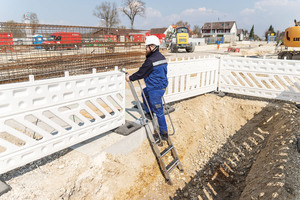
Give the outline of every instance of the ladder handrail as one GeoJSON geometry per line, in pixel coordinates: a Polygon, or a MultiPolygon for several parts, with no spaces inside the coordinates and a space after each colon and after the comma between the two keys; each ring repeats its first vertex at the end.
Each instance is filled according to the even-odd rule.
{"type": "MultiPolygon", "coordinates": [[[[166,108],[168,116],[173,130],[173,133],[171,134],[168,135],[171,136],[175,135],[175,130],[172,120],[170,116],[169,110],[167,109],[166,108]]],[[[163,104],[166,105],[166,103],[164,98],[162,95],[163,104]]]]}
{"type": "MultiPolygon", "coordinates": [[[[182,172],[183,172],[183,168],[176,151],[174,146],[168,134],[168,138],[167,141],[168,147],[164,150],[161,152],[157,145],[159,145],[163,146],[162,140],[160,134],[158,134],[160,140],[157,141],[154,137],[155,129],[156,128],[158,128],[158,123],[155,121],[157,121],[157,117],[152,115],[151,110],[144,93],[143,90],[142,91],[142,95],[144,96],[145,102],[146,103],[151,114],[152,120],[153,129],[150,128],[149,121],[146,117],[143,110],[132,82],[130,80],[128,83],[130,87],[132,93],[134,97],[139,111],[142,117],[142,125],[145,127],[147,135],[148,135],[148,139],[150,139],[150,143],[153,151],[155,154],[161,170],[167,182],[172,185],[172,182],[170,176],[170,172],[176,167],[182,172]],[[169,152],[171,152],[172,158],[173,156],[173,161],[167,165],[165,163],[162,158],[169,152]]],[[[173,136],[175,132],[175,130],[169,114],[169,111],[167,110],[172,126],[173,130],[173,136]]],[[[138,81],[140,88],[142,89],[142,88],[140,82],[138,81]]],[[[164,104],[166,102],[165,101],[163,97],[162,96],[164,104]]],[[[124,71],[121,71],[127,74],[129,74],[124,71]]]]}

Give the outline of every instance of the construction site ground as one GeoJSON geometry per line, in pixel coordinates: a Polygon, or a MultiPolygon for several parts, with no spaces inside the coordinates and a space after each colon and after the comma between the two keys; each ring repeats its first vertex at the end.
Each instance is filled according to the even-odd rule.
{"type": "MultiPolygon", "coordinates": [[[[300,136],[300,112],[293,103],[228,94],[223,97],[210,93],[177,102],[171,104],[175,109],[171,116],[176,132],[171,138],[184,168],[183,174],[176,169],[171,172],[172,185],[167,184],[160,170],[143,128],[127,137],[110,131],[90,140],[48,156],[2,175],[1,179],[13,189],[0,196],[0,200],[15,199],[75,199],[105,199],[109,200],[120,199],[159,199],[198,199],[202,200],[213,199],[228,200],[243,199],[294,199],[300,199],[300,156],[296,148],[296,138],[300,136]]],[[[227,52],[228,44],[221,45],[220,51],[216,49],[216,45],[197,46],[195,53],[180,52],[175,54],[166,51],[162,51],[168,58],[215,55],[250,56],[276,58],[274,45],[263,43],[250,44],[234,46],[241,49],[240,53],[227,52]]],[[[126,89],[126,120],[133,120],[140,117],[137,110],[133,108],[133,98],[127,84],[126,89]]],[[[128,71],[132,74],[136,69],[128,71]]],[[[139,92],[138,85],[134,84],[139,92]]]]}

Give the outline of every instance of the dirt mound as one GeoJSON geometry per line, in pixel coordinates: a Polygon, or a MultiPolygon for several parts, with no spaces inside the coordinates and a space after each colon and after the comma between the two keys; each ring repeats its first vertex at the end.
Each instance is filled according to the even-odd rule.
{"type": "Polygon", "coordinates": [[[165,182],[147,140],[137,150],[126,155],[112,155],[104,152],[92,158],[86,156],[76,151],[67,151],[51,160],[44,162],[40,161],[29,164],[33,168],[24,172],[21,168],[6,174],[2,177],[13,189],[0,197],[0,199],[108,199],[231,199],[296,199],[300,197],[299,191],[300,185],[300,157],[296,150],[296,138],[300,125],[300,112],[292,104],[276,101],[269,102],[245,99],[227,96],[222,98],[211,94],[207,94],[172,104],[177,110],[171,114],[176,131],[172,139],[185,171],[181,173],[175,169],[171,174],[173,185],[169,185],[165,182]]]}

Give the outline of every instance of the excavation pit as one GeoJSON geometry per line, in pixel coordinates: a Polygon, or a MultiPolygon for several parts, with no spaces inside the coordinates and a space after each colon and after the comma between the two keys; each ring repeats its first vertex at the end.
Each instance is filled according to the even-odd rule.
{"type": "Polygon", "coordinates": [[[104,151],[96,155],[87,156],[75,150],[66,153],[57,158],[47,162],[36,161],[30,165],[37,167],[26,173],[15,170],[3,176],[4,181],[12,187],[11,191],[1,196],[0,199],[13,199],[20,197],[35,199],[104,199],[188,199],[198,199],[202,200],[213,199],[231,200],[240,199],[300,199],[300,172],[300,156],[297,151],[296,142],[299,135],[300,119],[300,112],[294,104],[288,102],[272,100],[263,100],[240,96],[228,95],[222,97],[212,94],[206,94],[171,104],[176,110],[171,115],[176,131],[172,139],[184,169],[183,174],[177,170],[173,170],[171,174],[173,185],[167,184],[160,171],[148,141],[144,139],[139,146],[129,153],[112,154],[104,151]]]}

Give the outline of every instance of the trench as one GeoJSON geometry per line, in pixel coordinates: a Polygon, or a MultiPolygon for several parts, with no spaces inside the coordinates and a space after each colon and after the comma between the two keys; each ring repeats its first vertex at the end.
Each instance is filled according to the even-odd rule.
{"type": "Polygon", "coordinates": [[[160,171],[148,141],[144,140],[139,147],[129,153],[123,154],[117,154],[101,153],[92,157],[88,157],[75,150],[68,151],[57,159],[50,160],[46,158],[47,162],[40,164],[41,160],[27,165],[34,166],[34,168],[21,174],[17,171],[8,173],[4,180],[12,187],[11,191],[1,196],[0,199],[17,199],[21,197],[25,199],[71,199],[140,200],[228,200],[260,199],[267,200],[300,199],[300,157],[296,147],[296,138],[300,136],[300,112],[292,103],[281,101],[252,98],[228,94],[224,97],[220,97],[213,94],[207,94],[174,103],[170,105],[176,109],[171,114],[176,132],[172,140],[184,169],[183,174],[176,169],[170,173],[173,185],[167,184],[160,171]]]}
{"type": "Polygon", "coordinates": [[[171,176],[173,182],[175,182],[173,186],[165,186],[159,184],[158,188],[152,188],[157,182],[148,183],[147,189],[141,191],[142,195],[138,196],[134,193],[128,198],[137,199],[172,199],[176,200],[189,199],[212,200],[265,199],[299,199],[299,158],[295,143],[299,128],[299,111],[294,105],[288,102],[272,100],[264,100],[234,95],[222,98],[209,94],[173,104],[176,110],[172,116],[178,134],[172,139],[185,170],[184,175],[177,172],[171,176]],[[160,194],[156,191],[169,194],[160,194]]]}

